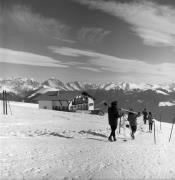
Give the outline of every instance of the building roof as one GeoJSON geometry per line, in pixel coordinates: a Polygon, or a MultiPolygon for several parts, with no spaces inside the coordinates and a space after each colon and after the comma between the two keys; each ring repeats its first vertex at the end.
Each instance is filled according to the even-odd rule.
{"type": "Polygon", "coordinates": [[[60,101],[58,100],[63,101],[69,101],[73,99],[78,96],[82,95],[87,96],[93,99],[96,99],[90,95],[89,94],[85,92],[75,91],[50,91],[46,93],[37,97],[36,99],[35,97],[35,100],[46,101],[60,101]]]}
{"type": "Polygon", "coordinates": [[[59,92],[60,91],[49,91],[47,92],[43,95],[50,96],[57,96],[59,92]]]}

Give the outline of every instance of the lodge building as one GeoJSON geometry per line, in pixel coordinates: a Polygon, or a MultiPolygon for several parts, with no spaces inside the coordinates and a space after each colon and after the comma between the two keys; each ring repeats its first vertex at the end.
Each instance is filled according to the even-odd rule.
{"type": "Polygon", "coordinates": [[[90,111],[94,110],[94,102],[95,98],[92,97],[92,96],[85,92],[65,91],[51,91],[44,94],[43,94],[36,98],[34,99],[38,100],[40,110],[41,109],[57,110],[62,111],[70,111],[85,110],[90,111]]]}

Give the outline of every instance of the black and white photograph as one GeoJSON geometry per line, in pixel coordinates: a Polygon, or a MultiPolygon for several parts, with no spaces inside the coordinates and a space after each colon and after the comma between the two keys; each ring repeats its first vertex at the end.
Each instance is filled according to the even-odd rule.
{"type": "Polygon", "coordinates": [[[128,179],[135,180],[140,179],[151,180],[175,179],[175,53],[175,1],[171,0],[0,0],[0,180],[120,180],[128,179]]]}

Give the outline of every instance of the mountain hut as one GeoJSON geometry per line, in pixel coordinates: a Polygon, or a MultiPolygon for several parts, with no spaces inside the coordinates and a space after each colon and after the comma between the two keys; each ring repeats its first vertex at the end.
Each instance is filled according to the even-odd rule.
{"type": "Polygon", "coordinates": [[[85,92],[65,91],[50,91],[35,98],[35,100],[38,100],[40,110],[41,109],[57,110],[62,111],[72,111],[83,110],[87,110],[91,111],[94,110],[94,102],[95,98],[85,92]]]}

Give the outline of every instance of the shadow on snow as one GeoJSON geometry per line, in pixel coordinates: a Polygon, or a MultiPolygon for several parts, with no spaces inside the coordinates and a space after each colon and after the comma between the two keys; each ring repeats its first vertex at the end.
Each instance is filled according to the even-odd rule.
{"type": "Polygon", "coordinates": [[[103,135],[105,134],[95,132],[90,130],[86,131],[83,130],[78,133],[80,134],[88,134],[96,136],[98,136],[106,138],[109,136],[103,135]]]}

